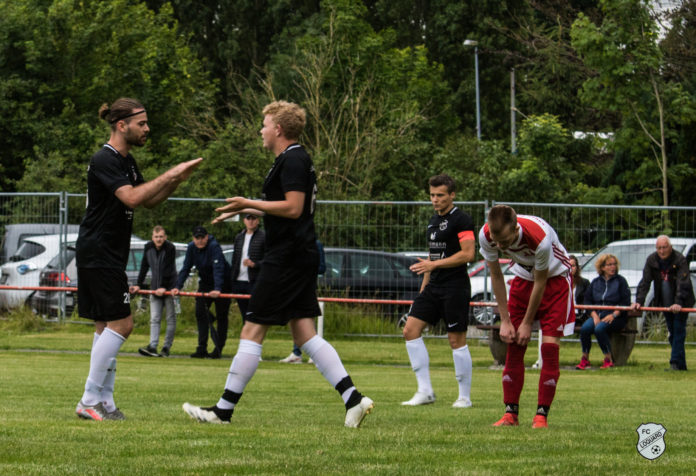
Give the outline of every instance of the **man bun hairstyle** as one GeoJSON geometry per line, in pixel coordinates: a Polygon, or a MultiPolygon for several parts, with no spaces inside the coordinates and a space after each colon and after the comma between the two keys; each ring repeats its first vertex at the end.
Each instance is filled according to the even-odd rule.
{"type": "Polygon", "coordinates": [[[111,106],[105,103],[99,108],[99,118],[109,123],[112,129],[115,129],[116,124],[121,120],[127,119],[134,115],[139,114],[145,111],[144,107],[137,99],[129,98],[119,98],[111,104],[111,106]]]}
{"type": "Polygon", "coordinates": [[[503,232],[508,227],[515,228],[517,224],[517,217],[516,213],[512,207],[505,205],[495,205],[489,210],[488,217],[488,224],[491,231],[497,234],[503,232]]]}
{"type": "Polygon", "coordinates": [[[443,185],[447,187],[447,190],[450,194],[456,191],[456,184],[454,180],[449,175],[445,174],[440,174],[431,177],[428,182],[430,187],[438,187],[443,185]]]}
{"type": "Polygon", "coordinates": [[[302,133],[306,124],[306,111],[297,104],[281,100],[275,101],[265,106],[262,112],[264,116],[271,115],[273,122],[281,127],[284,138],[291,140],[298,140],[302,133]]]}

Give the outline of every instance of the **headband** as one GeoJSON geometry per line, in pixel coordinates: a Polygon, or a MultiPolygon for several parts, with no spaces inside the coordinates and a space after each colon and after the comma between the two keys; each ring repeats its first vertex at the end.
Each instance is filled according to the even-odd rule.
{"type": "Polygon", "coordinates": [[[110,124],[114,124],[119,121],[145,112],[147,111],[143,108],[142,110],[136,112],[132,112],[115,119],[111,119],[110,124]]]}

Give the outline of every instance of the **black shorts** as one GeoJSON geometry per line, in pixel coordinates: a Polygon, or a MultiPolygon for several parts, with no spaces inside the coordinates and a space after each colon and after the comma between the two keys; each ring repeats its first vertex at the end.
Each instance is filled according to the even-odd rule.
{"type": "Polygon", "coordinates": [[[409,313],[409,315],[426,322],[434,327],[442,318],[445,321],[448,332],[466,332],[468,327],[469,308],[470,296],[471,292],[469,288],[463,287],[445,287],[426,285],[425,289],[416,297],[409,313]]]}
{"type": "Polygon", "coordinates": [[[317,268],[316,263],[312,262],[305,266],[288,267],[269,264],[264,264],[254,285],[247,312],[246,321],[267,325],[286,325],[291,319],[306,317],[317,317],[320,313],[316,292],[317,278],[317,268]]]}
{"type": "Polygon", "coordinates": [[[108,268],[78,268],[78,316],[97,321],[113,321],[122,319],[131,315],[129,287],[126,274],[123,270],[108,268]]]}

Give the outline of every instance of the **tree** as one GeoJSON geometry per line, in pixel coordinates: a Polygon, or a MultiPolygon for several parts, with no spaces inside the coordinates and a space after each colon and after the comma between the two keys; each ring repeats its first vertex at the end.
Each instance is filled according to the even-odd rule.
{"type": "Polygon", "coordinates": [[[191,126],[198,116],[208,110],[215,90],[203,72],[199,62],[186,45],[186,38],[179,34],[170,8],[164,8],[156,15],[141,3],[130,0],[90,0],[79,2],[68,0],[0,0],[3,17],[0,28],[0,88],[4,93],[0,99],[0,112],[6,117],[0,126],[0,163],[11,165],[19,189],[25,191],[61,190],[84,191],[87,160],[97,146],[108,138],[108,128],[96,117],[99,106],[120,96],[134,96],[141,100],[150,112],[151,137],[146,150],[139,154],[139,162],[146,168],[155,156],[159,171],[171,163],[167,158],[172,137],[191,126]]]}
{"type": "Polygon", "coordinates": [[[441,66],[428,61],[425,47],[394,48],[394,34],[389,30],[375,32],[365,20],[366,10],[360,1],[352,0],[327,0],[322,3],[321,13],[307,20],[304,26],[305,34],[295,38],[286,37],[278,43],[284,45],[271,57],[264,82],[269,97],[289,98],[304,106],[308,113],[308,127],[303,141],[312,149],[322,189],[330,192],[333,198],[374,199],[408,199],[421,196],[427,162],[425,158],[431,141],[436,142],[455,130],[457,123],[448,102],[449,90],[443,79],[441,66]]]}
{"type": "Polygon", "coordinates": [[[601,0],[602,23],[598,25],[581,13],[573,25],[571,33],[572,43],[587,66],[595,72],[583,85],[581,98],[596,107],[620,114],[623,120],[623,129],[616,134],[616,148],[630,150],[634,156],[639,157],[647,150],[652,151],[653,159],[642,161],[633,177],[635,185],[646,193],[655,185],[650,173],[655,165],[659,171],[662,203],[666,207],[669,203],[668,181],[669,177],[668,145],[674,125],[691,121],[693,117],[693,100],[684,90],[681,84],[667,80],[663,75],[664,57],[658,45],[658,32],[656,23],[651,16],[647,0],[601,0]]]}
{"type": "Polygon", "coordinates": [[[531,116],[524,121],[520,129],[518,153],[501,176],[499,193],[503,200],[518,201],[524,196],[524,201],[553,202],[564,202],[569,198],[577,176],[565,154],[572,137],[555,116],[545,114],[538,116],[531,116]]]}

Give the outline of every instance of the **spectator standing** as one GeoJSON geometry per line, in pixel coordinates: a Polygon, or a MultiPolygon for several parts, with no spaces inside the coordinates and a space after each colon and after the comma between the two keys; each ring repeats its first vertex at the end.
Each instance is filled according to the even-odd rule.
{"type": "Polygon", "coordinates": [[[77,417],[93,420],[123,420],[126,416],[115,406],[114,393],[117,354],[133,329],[128,281],[125,271],[129,255],[134,209],[140,206],[153,207],[167,198],[191,174],[202,158],[181,163],[153,180],[145,182],[130,151],[134,147],[142,147],[146,142],[149,129],[147,112],[139,101],[129,98],[119,98],[110,105],[104,104],[99,111],[99,117],[109,123],[111,128],[109,140],[90,160],[87,172],[87,205],[85,215],[81,223],[76,244],[76,259],[78,271],[78,311],[80,316],[95,321],[95,330],[90,358],[90,366],[82,397],[76,407],[77,417]]]}
{"type": "Polygon", "coordinates": [[[196,351],[190,356],[194,358],[204,358],[219,359],[226,342],[228,327],[228,317],[231,300],[226,298],[219,299],[220,293],[231,293],[230,266],[225,259],[220,245],[213,235],[209,235],[204,226],[196,226],[193,230],[193,240],[188,244],[183,266],[179,273],[176,285],[172,290],[172,295],[178,295],[194,265],[197,269],[198,275],[198,292],[207,294],[207,296],[196,297],[195,304],[195,310],[198,334],[198,343],[196,351]],[[209,333],[214,345],[214,349],[212,353],[207,352],[209,333]],[[215,303],[215,315],[211,314],[210,307],[215,303]],[[213,322],[217,319],[217,329],[213,322]]]}
{"type": "Polygon", "coordinates": [[[177,277],[176,266],[176,249],[173,243],[168,241],[165,229],[158,225],[153,228],[151,240],[145,245],[139,273],[137,280],[137,285],[131,288],[131,293],[136,293],[143,287],[148,270],[151,270],[150,288],[155,292],[150,295],[150,341],[148,346],[139,348],[139,353],[144,356],[155,357],[168,357],[173,343],[176,327],[176,314],[175,297],[165,293],[173,288],[176,284],[177,277]],[[159,354],[157,350],[159,343],[163,310],[166,310],[166,320],[167,326],[164,344],[159,354]]]}
{"type": "Polygon", "coordinates": [[[528,215],[518,215],[510,206],[496,205],[490,209],[487,222],[479,232],[480,251],[490,267],[492,286],[501,316],[500,333],[501,341],[508,343],[506,361],[502,379],[505,414],[494,426],[518,426],[519,401],[524,382],[524,355],[531,337],[533,321],[538,319],[542,333],[542,364],[539,381],[537,410],[531,428],[544,428],[548,426],[547,419],[549,410],[554,398],[559,377],[559,349],[561,336],[573,334],[574,328],[574,309],[569,257],[553,228],[541,218],[528,215]],[[511,258],[514,263],[509,270],[515,275],[508,295],[504,279],[498,259],[503,253],[511,258]]]}
{"type": "Polygon", "coordinates": [[[673,249],[669,237],[661,234],[656,241],[656,251],[647,257],[642,278],[637,287],[636,302],[630,306],[635,310],[640,309],[645,303],[646,297],[650,289],[650,285],[654,283],[654,296],[653,305],[670,308],[664,314],[669,334],[669,342],[671,346],[670,370],[687,370],[685,347],[687,313],[681,311],[683,307],[689,308],[693,306],[695,301],[693,287],[690,277],[689,264],[684,256],[679,252],[673,249]]]}
{"type": "MultiPolygon", "coordinates": [[[[594,263],[599,276],[592,281],[584,296],[585,305],[620,306],[630,306],[631,294],[629,286],[625,278],[618,273],[620,265],[618,258],[611,254],[603,254],[594,263]]],[[[580,370],[585,370],[591,366],[589,359],[592,333],[596,336],[598,344],[604,355],[604,361],[601,367],[603,369],[614,367],[611,351],[610,334],[619,331],[625,327],[627,320],[627,312],[623,311],[603,309],[599,310],[593,309],[589,313],[590,317],[582,325],[580,332],[582,355],[580,363],[575,367],[580,370]]]]}
{"type": "Polygon", "coordinates": [[[276,100],[264,107],[261,134],[264,147],[276,156],[274,163],[266,176],[263,187],[263,200],[252,200],[241,197],[227,198],[228,205],[217,209],[221,214],[213,222],[218,222],[236,214],[256,210],[263,212],[267,246],[262,269],[252,293],[245,322],[241,331],[238,349],[230,367],[222,396],[213,407],[200,407],[184,403],[183,408],[188,415],[203,423],[228,423],[247,385],[257,370],[265,336],[271,325],[289,325],[295,342],[312,358],[321,374],[336,390],[342,399],[346,410],[344,422],[346,427],[358,427],[374,406],[373,401],[359,392],[346,371],[336,350],[315,331],[314,319],[320,312],[316,295],[318,260],[314,222],[317,188],[316,175],[311,159],[303,147],[297,142],[306,124],[306,111],[296,104],[276,100]]]}
{"type": "Polygon", "coordinates": [[[454,205],[455,193],[455,181],[446,174],[432,176],[429,181],[429,196],[435,212],[427,225],[426,234],[429,246],[429,259],[420,259],[409,268],[423,277],[419,295],[415,298],[403,331],[407,353],[417,381],[417,391],[410,400],[401,403],[407,406],[416,406],[434,403],[436,398],[431,383],[429,371],[429,356],[422,334],[427,325],[435,326],[441,319],[446,323],[448,340],[451,348],[459,394],[452,406],[456,408],[471,408],[470,392],[472,375],[472,361],[466,338],[468,324],[471,287],[466,264],[475,259],[475,240],[473,219],[454,205]]]}
{"type": "MultiPolygon", "coordinates": [[[[261,268],[265,249],[265,233],[260,226],[259,213],[247,213],[244,217],[245,229],[236,235],[234,242],[234,248],[231,267],[232,292],[236,294],[250,294],[261,268]]],[[[244,321],[248,305],[249,299],[237,299],[237,303],[244,321]]]]}

